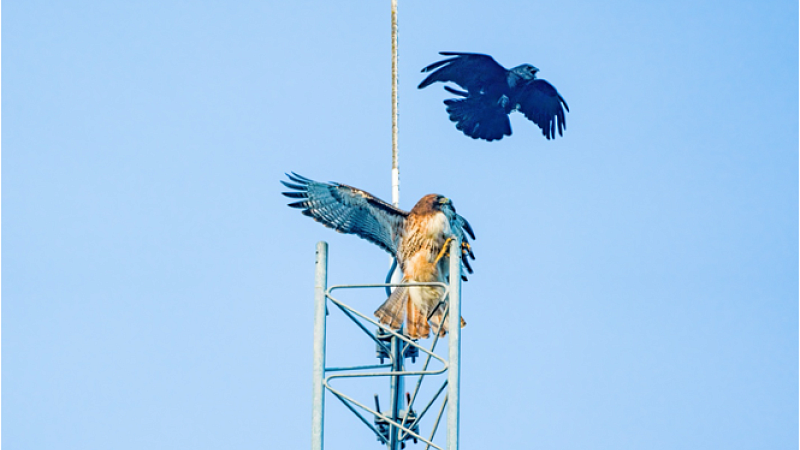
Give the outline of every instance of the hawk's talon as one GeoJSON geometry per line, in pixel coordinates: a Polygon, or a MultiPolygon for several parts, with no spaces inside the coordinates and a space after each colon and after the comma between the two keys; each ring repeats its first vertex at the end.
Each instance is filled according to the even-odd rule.
{"type": "Polygon", "coordinates": [[[453,239],[453,237],[448,237],[444,243],[439,253],[435,259],[433,263],[434,265],[438,263],[445,255],[449,255],[449,245],[450,243],[453,239]]]}
{"type": "Polygon", "coordinates": [[[464,241],[462,241],[461,252],[463,257],[469,256],[473,259],[474,259],[474,255],[472,251],[471,246],[468,242],[464,241]]]}

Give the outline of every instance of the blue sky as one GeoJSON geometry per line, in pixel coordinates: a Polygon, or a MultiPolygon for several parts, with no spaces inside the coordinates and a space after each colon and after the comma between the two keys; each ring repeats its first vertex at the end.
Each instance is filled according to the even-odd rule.
{"type": "MultiPolygon", "coordinates": [[[[798,8],[790,1],[414,2],[400,0],[400,124],[401,206],[407,209],[431,191],[449,196],[476,231],[474,274],[463,287],[462,441],[464,449],[534,447],[540,449],[798,448],[798,8]],[[447,120],[440,85],[417,91],[421,70],[444,50],[488,53],[506,67],[531,62],[571,105],[564,137],[548,142],[519,113],[512,116],[513,135],[493,144],[468,139],[447,120]]],[[[36,0],[3,2],[2,443],[9,448],[46,449],[303,448],[310,440],[311,348],[314,245],[319,239],[330,242],[330,284],[381,282],[388,264],[386,254],[366,241],[333,232],[287,208],[278,182],[286,171],[353,185],[390,199],[391,138],[389,2],[44,2],[36,0]]],[[[330,398],[327,449],[371,448],[378,442],[330,398]]],[[[372,348],[339,334],[336,358],[371,361],[372,348]]],[[[379,293],[360,301],[368,312],[384,300],[379,293]]]]}

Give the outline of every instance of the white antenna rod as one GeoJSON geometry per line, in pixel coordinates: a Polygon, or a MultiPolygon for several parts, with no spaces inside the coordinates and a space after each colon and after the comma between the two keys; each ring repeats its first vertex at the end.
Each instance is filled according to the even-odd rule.
{"type": "Polygon", "coordinates": [[[399,207],[399,174],[398,151],[398,44],[397,33],[398,29],[397,20],[397,0],[391,0],[391,27],[392,49],[392,202],[395,207],[399,207]]]}

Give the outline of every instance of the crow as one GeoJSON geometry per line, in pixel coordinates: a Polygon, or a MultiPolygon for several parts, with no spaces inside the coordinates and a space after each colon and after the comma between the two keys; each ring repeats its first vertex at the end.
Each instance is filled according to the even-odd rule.
{"type": "Polygon", "coordinates": [[[444,100],[450,120],[456,123],[456,128],[472,138],[490,141],[502,139],[505,135],[511,135],[511,128],[508,116],[513,110],[518,110],[537,125],[547,139],[554,139],[557,131],[561,137],[566,126],[564,109],[569,110],[567,103],[552,85],[545,80],[536,78],[537,68],[529,64],[523,64],[509,70],[500,65],[489,55],[473,53],[451,52],[439,52],[444,56],[453,57],[432,64],[422,69],[423,73],[432,72],[418,85],[419,90],[437,82],[453,82],[467,90],[463,91],[446,86],[445,90],[462,98],[444,100]]]}

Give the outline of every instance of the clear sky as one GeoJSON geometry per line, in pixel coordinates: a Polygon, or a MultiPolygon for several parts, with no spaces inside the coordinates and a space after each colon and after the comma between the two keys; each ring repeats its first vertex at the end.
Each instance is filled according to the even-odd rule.
{"type": "MultiPolygon", "coordinates": [[[[796,449],[798,445],[798,6],[796,1],[412,1],[400,0],[400,122],[401,206],[409,210],[422,195],[434,192],[450,197],[476,230],[474,274],[463,286],[462,448],[611,449],[796,449]],[[424,67],[446,50],[489,53],[506,67],[531,62],[570,105],[565,136],[549,142],[518,112],[512,116],[513,135],[493,144],[464,137],[446,118],[441,84],[417,91],[424,67]]],[[[313,268],[315,242],[330,242],[330,284],[382,282],[388,263],[386,253],[364,240],[332,232],[285,206],[279,181],[288,170],[322,181],[340,181],[390,199],[390,1],[104,2],[3,1],[2,59],[2,443],[6,449],[219,449],[308,448],[310,437],[313,268]]],[[[329,396],[328,449],[380,448],[372,436],[329,396]]],[[[373,349],[355,341],[338,355],[371,364],[373,349]]],[[[369,311],[385,299],[377,293],[359,302],[369,311]]]]}

